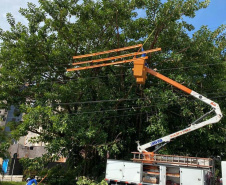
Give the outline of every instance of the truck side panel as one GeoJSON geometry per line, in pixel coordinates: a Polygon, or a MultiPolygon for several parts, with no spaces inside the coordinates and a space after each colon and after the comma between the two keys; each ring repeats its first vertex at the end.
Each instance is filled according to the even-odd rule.
{"type": "Polygon", "coordinates": [[[125,162],[124,165],[124,174],[123,181],[133,182],[136,183],[140,183],[142,178],[142,164],[140,163],[135,163],[125,162]]]}
{"type": "Polygon", "coordinates": [[[106,174],[105,178],[109,180],[110,181],[115,181],[129,183],[141,183],[142,175],[143,164],[141,163],[128,162],[126,161],[114,160],[108,159],[107,161],[106,174]]]}
{"type": "Polygon", "coordinates": [[[122,173],[123,167],[123,161],[111,160],[107,160],[106,174],[105,178],[107,179],[120,180],[123,178],[123,171],[122,173]]]}

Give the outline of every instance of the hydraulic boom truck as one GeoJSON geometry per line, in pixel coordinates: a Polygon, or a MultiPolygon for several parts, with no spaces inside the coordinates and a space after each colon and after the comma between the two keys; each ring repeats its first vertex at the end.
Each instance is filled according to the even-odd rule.
{"type": "MultiPolygon", "coordinates": [[[[72,68],[66,71],[75,71],[107,66],[131,62],[134,62],[133,74],[138,84],[145,84],[147,74],[150,74],[166,82],[210,106],[211,110],[193,122],[188,127],[184,129],[147,143],[142,145],[138,141],[137,152],[133,152],[133,157],[132,162],[107,159],[106,175],[106,181],[110,184],[155,184],[164,185],[168,184],[181,185],[205,185],[214,184],[211,180],[211,174],[214,168],[213,160],[209,158],[202,158],[182,156],[162,155],[155,153],[162,147],[175,138],[188,133],[205,126],[219,122],[222,117],[222,113],[218,104],[198,93],[149,68],[145,64],[145,60],[148,58],[147,53],[155,52],[161,50],[161,48],[157,48],[151,50],[135,52],[111,57],[73,63],[73,65],[90,64],[89,66],[72,68]],[[212,113],[216,114],[211,118],[204,121],[202,120],[212,113]],[[148,152],[147,149],[155,146],[154,152],[148,152]],[[110,61],[109,63],[95,64],[96,63],[103,62],[110,61]],[[118,59],[123,59],[119,61],[115,61],[118,59]],[[141,58],[137,58],[140,54],[141,58]],[[128,57],[134,57],[129,59],[128,57]]],[[[123,51],[135,48],[142,47],[142,44],[121,48],[95,53],[77,56],[74,56],[73,59],[78,59],[117,52],[123,51]]]]}

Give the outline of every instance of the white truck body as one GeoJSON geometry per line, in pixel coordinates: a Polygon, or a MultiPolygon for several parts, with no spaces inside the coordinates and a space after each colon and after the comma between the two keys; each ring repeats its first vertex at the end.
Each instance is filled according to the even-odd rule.
{"type": "Polygon", "coordinates": [[[176,166],[165,164],[147,164],[117,160],[107,159],[106,173],[105,180],[110,184],[126,184],[149,185],[165,185],[170,182],[170,183],[178,185],[210,185],[210,179],[208,179],[210,173],[210,169],[204,168],[195,168],[176,165],[176,166]],[[149,171],[145,170],[145,167],[153,168],[156,170],[149,171]],[[152,180],[156,179],[156,181],[152,180]]]}
{"type": "Polygon", "coordinates": [[[141,183],[142,177],[142,168],[143,164],[141,163],[128,162],[128,161],[113,160],[109,159],[108,161],[107,159],[106,175],[106,179],[112,180],[116,182],[126,182],[138,184],[141,183]]]}

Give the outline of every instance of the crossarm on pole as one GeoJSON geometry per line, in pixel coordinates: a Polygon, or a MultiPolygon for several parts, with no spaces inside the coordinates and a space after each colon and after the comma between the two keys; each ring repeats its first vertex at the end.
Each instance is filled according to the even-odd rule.
{"type": "Polygon", "coordinates": [[[126,54],[116,56],[112,57],[98,59],[94,60],[84,61],[80,62],[72,63],[72,65],[77,65],[90,63],[94,63],[107,61],[112,60],[121,59],[126,57],[130,57],[144,54],[148,53],[157,52],[155,51],[159,51],[162,49],[160,48],[155,48],[157,49],[146,50],[148,51],[137,52],[126,54]]]}
{"type": "Polygon", "coordinates": [[[97,55],[107,54],[115,52],[123,51],[135,48],[142,47],[142,44],[137,44],[139,45],[135,45],[121,48],[109,50],[108,51],[104,51],[95,53],[88,54],[76,56],[73,56],[73,59],[76,59],[88,57],[99,56],[97,55]]]}
{"type": "MultiPolygon", "coordinates": [[[[128,60],[118,61],[116,62],[106,63],[95,65],[90,66],[82,67],[67,69],[67,71],[77,71],[82,70],[95,68],[108,66],[113,65],[125,63],[133,62],[137,60],[138,59],[132,59],[128,60]]],[[[149,57],[140,57],[142,58],[138,58],[141,59],[146,59],[149,57]]]]}

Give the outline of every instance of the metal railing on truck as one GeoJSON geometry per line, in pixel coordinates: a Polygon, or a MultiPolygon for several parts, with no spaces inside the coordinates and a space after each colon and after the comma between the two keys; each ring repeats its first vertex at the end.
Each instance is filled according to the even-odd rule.
{"type": "Polygon", "coordinates": [[[132,152],[133,154],[133,159],[131,159],[135,162],[138,162],[150,164],[164,164],[190,167],[205,168],[212,168],[213,166],[213,159],[209,158],[190,157],[186,156],[169,155],[155,154],[151,152],[143,153],[136,152],[132,152]]]}

